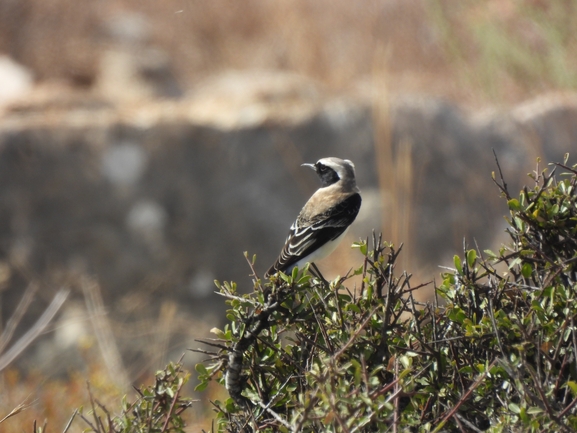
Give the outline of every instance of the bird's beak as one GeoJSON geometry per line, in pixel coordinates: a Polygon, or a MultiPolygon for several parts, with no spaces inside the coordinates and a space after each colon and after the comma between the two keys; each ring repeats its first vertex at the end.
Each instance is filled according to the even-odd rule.
{"type": "Polygon", "coordinates": [[[313,169],[314,170],[316,170],[315,165],[310,163],[303,163],[305,164],[301,164],[301,166],[307,166],[313,169]]]}

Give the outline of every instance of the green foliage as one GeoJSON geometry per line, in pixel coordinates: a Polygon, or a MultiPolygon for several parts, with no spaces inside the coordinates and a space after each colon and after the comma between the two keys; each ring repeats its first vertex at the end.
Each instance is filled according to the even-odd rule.
{"type": "Polygon", "coordinates": [[[354,244],[364,256],[364,264],[347,276],[328,283],[320,275],[314,276],[307,271],[277,276],[264,283],[255,277],[254,293],[239,295],[233,283],[217,284],[230,307],[224,330],[214,330],[217,339],[205,342],[215,348],[210,361],[197,367],[202,390],[212,378],[223,384],[232,396],[225,401],[216,401],[218,431],[345,432],[371,432],[402,428],[406,431],[574,431],[577,427],[577,316],[575,264],[577,260],[577,171],[561,164],[566,171],[557,179],[545,171],[532,175],[536,185],[524,189],[518,198],[511,197],[504,182],[498,184],[510,208],[508,232],[512,242],[495,253],[465,248],[463,256],[454,256],[455,270],[444,273],[431,303],[416,302],[410,274],[397,272],[395,265],[400,250],[377,239],[354,244]],[[362,281],[355,291],[349,284],[353,275],[361,275],[362,281]]]}
{"type": "Polygon", "coordinates": [[[182,388],[189,379],[189,374],[183,371],[180,364],[169,363],[165,369],[157,372],[154,386],[144,386],[137,390],[139,396],[135,401],[129,402],[125,396],[121,403],[122,411],[120,415],[114,416],[91,395],[91,411],[85,416],[81,410],[77,413],[89,427],[85,432],[104,433],[185,433],[185,423],[181,415],[193,402],[188,398],[182,397],[181,392],[182,388]]]}

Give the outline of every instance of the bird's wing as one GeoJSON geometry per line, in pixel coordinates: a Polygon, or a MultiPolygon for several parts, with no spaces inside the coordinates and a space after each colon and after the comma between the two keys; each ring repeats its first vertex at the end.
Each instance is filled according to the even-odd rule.
{"type": "Polygon", "coordinates": [[[302,221],[299,217],[293,224],[290,229],[289,235],[279,257],[273,266],[269,269],[265,275],[268,276],[280,271],[284,271],[303,258],[306,257],[328,242],[338,238],[355,219],[359,211],[361,204],[361,197],[357,192],[335,206],[316,216],[312,219],[308,221],[302,221]]]}

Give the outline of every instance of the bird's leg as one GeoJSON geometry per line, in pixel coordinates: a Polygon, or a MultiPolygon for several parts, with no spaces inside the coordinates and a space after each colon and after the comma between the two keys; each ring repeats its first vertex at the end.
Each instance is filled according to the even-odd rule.
{"type": "Polygon", "coordinates": [[[323,284],[327,287],[329,287],[329,283],[324,277],[318,268],[315,263],[311,262],[310,265],[309,270],[313,275],[314,276],[323,282],[323,284]]]}

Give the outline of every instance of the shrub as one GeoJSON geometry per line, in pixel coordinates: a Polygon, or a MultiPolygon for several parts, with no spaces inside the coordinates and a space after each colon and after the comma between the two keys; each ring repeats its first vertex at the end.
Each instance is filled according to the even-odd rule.
{"type": "Polygon", "coordinates": [[[215,377],[231,394],[227,401],[216,401],[218,431],[240,432],[251,431],[343,432],[406,431],[574,431],[577,427],[577,328],[577,315],[575,265],[577,261],[577,170],[559,163],[552,172],[538,170],[532,175],[534,186],[522,190],[518,198],[512,198],[502,177],[496,181],[510,208],[508,233],[512,241],[497,252],[465,248],[463,255],[454,257],[454,269],[444,273],[431,303],[418,303],[412,295],[421,285],[413,285],[410,274],[397,271],[395,264],[400,250],[374,236],[372,242],[364,241],[354,244],[364,256],[364,263],[345,277],[328,283],[319,275],[294,270],[291,275],[281,274],[264,283],[254,274],[254,292],[241,296],[234,283],[217,284],[230,307],[224,329],[215,329],[218,339],[204,342],[214,347],[207,362],[197,366],[201,390],[215,377]],[[362,275],[362,284],[356,291],[347,286],[351,275],[362,275]],[[554,178],[556,168],[564,171],[554,178]]]}
{"type": "MultiPolygon", "coordinates": [[[[502,177],[496,182],[510,209],[508,233],[512,241],[497,252],[465,248],[462,256],[454,256],[454,269],[444,273],[431,303],[418,302],[412,294],[424,285],[414,285],[408,272],[398,272],[395,265],[401,250],[377,237],[354,244],[365,258],[361,267],[329,283],[316,271],[295,270],[289,275],[280,274],[263,283],[253,270],[254,292],[240,295],[235,283],[217,284],[230,307],[224,329],[212,329],[218,338],[204,342],[214,350],[197,350],[211,357],[196,367],[199,377],[198,391],[205,389],[213,378],[225,387],[231,398],[215,402],[217,432],[348,432],[415,431],[569,432],[577,430],[577,305],[576,301],[577,225],[577,166],[569,167],[565,161],[549,173],[545,170],[533,173],[534,185],[512,198],[502,177]],[[361,275],[362,283],[354,290],[348,287],[351,275],[361,275]],[[555,177],[553,172],[560,167],[564,171],[555,177]]],[[[155,386],[141,388],[138,398],[132,403],[123,400],[121,414],[114,416],[91,395],[91,412],[86,416],[78,412],[90,430],[98,433],[185,432],[182,414],[192,402],[180,394],[188,376],[177,363],[157,373],[155,386]]]]}
{"type": "MultiPolygon", "coordinates": [[[[182,416],[183,412],[191,406],[193,400],[182,396],[182,388],[189,379],[190,375],[183,370],[181,365],[170,363],[164,369],[157,372],[155,376],[155,382],[153,386],[143,386],[139,389],[136,389],[138,396],[134,401],[129,402],[125,396],[121,404],[121,413],[117,415],[112,413],[90,394],[91,402],[90,411],[85,415],[81,409],[73,414],[80,417],[89,428],[85,428],[84,432],[107,433],[185,433],[185,422],[182,416]]],[[[73,416],[64,432],[67,431],[75,416],[73,416]]]]}

